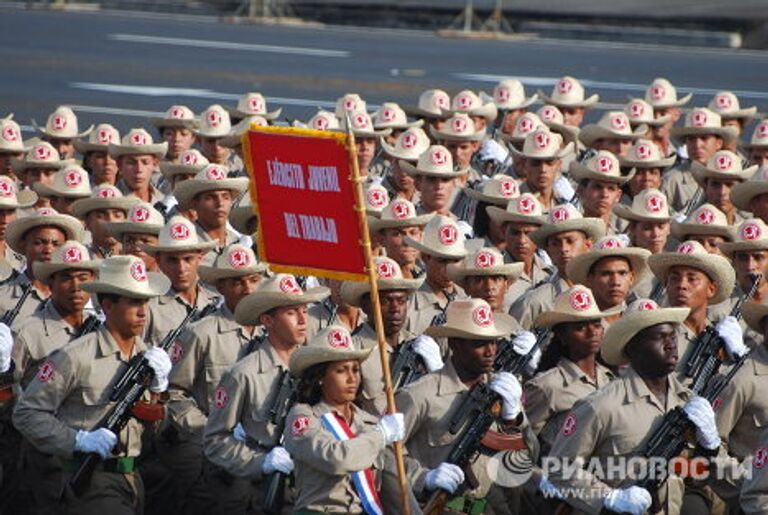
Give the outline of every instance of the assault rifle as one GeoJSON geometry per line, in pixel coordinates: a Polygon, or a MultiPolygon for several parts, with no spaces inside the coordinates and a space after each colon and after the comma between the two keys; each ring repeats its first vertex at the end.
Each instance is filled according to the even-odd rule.
{"type": "Polygon", "coordinates": [[[100,327],[102,322],[97,315],[93,314],[87,318],[81,326],[77,334],[77,338],[81,337],[90,333],[96,330],[100,327]]]}
{"type": "MultiPolygon", "coordinates": [[[[108,400],[115,403],[111,409],[93,429],[106,428],[118,436],[132,416],[131,410],[133,406],[144,394],[154,374],[142,352],[132,358],[123,374],[113,386],[108,400]]],[[[86,491],[90,484],[92,475],[101,458],[100,454],[92,453],[87,453],[69,483],[74,494],[79,497],[86,491]]],[[[189,323],[208,315],[216,309],[215,304],[210,304],[198,312],[197,307],[189,311],[178,327],[168,333],[160,343],[158,347],[167,352],[189,323]]]]}
{"type": "MultiPolygon", "coordinates": [[[[296,400],[298,380],[286,370],[281,375],[278,390],[269,412],[269,421],[276,426],[275,434],[279,435],[278,445],[282,444],[282,436],[288,414],[296,400]]],[[[282,472],[276,471],[270,475],[263,503],[263,512],[269,515],[275,515],[281,513],[283,507],[285,486],[288,476],[282,472]]]]}
{"type": "Polygon", "coordinates": [[[32,292],[33,286],[32,282],[29,282],[22,287],[22,293],[14,307],[6,312],[0,319],[0,322],[10,327],[18,316],[23,305],[32,292]]]}
{"type": "MultiPolygon", "coordinates": [[[[483,441],[492,424],[499,417],[501,399],[499,395],[491,389],[487,382],[480,382],[473,386],[463,400],[451,419],[449,425],[449,433],[454,434],[460,434],[445,461],[465,469],[466,481],[472,489],[478,486],[476,478],[467,467],[472,460],[484,447],[483,441]]],[[[494,366],[495,370],[503,370],[516,375],[521,373],[537,348],[536,344],[528,354],[522,356],[514,352],[506,353],[502,359],[497,358],[494,366]]],[[[437,490],[431,496],[422,513],[429,515],[439,515],[443,512],[450,495],[447,491],[437,490]]],[[[537,344],[544,340],[539,336],[537,344]]]]}
{"type": "Polygon", "coordinates": [[[515,374],[523,373],[527,365],[537,351],[542,348],[544,344],[551,337],[551,329],[539,329],[535,331],[537,337],[536,342],[528,353],[523,355],[519,354],[514,350],[511,339],[507,339],[503,340],[499,343],[493,371],[509,371],[515,374]]]}

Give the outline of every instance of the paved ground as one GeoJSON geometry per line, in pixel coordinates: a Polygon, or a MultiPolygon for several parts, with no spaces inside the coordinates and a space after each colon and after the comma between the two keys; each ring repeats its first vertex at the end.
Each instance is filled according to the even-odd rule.
{"type": "Polygon", "coordinates": [[[390,99],[403,103],[413,102],[422,89],[441,86],[453,93],[465,87],[489,90],[502,75],[520,77],[531,91],[541,86],[549,89],[556,78],[567,73],[584,79],[589,89],[599,92],[607,102],[624,102],[629,94],[636,94],[657,75],[667,76],[684,89],[695,91],[697,103],[704,103],[718,88],[737,90],[747,105],[758,105],[762,111],[768,110],[768,94],[764,82],[768,53],[755,51],[653,48],[599,43],[552,41],[473,41],[439,38],[430,34],[386,30],[228,25],[205,19],[150,18],[125,14],[36,12],[4,8],[0,3],[0,58],[4,71],[0,89],[0,113],[15,112],[17,120],[26,125],[34,117],[41,123],[53,106],[65,102],[75,106],[86,124],[111,119],[122,129],[145,123],[144,118],[174,102],[186,103],[197,112],[212,103],[233,104],[243,91],[262,90],[273,105],[283,105],[286,116],[303,119],[347,91],[359,91],[372,105],[390,99]]]}

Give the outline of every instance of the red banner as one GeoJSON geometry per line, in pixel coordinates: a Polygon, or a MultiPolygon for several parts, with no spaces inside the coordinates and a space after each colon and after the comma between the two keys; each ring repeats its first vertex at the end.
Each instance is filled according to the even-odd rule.
{"type": "Polygon", "coordinates": [[[245,161],[251,180],[250,190],[258,223],[258,248],[260,257],[275,271],[348,280],[363,280],[367,278],[359,215],[357,209],[356,186],[351,179],[349,151],[346,134],[287,127],[253,127],[244,137],[245,161]]]}

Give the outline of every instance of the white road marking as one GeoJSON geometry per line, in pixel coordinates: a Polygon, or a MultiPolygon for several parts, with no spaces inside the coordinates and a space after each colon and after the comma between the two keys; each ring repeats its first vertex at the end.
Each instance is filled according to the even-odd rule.
{"type": "Polygon", "coordinates": [[[316,57],[342,58],[351,57],[350,51],[283,46],[239,43],[224,41],[216,41],[165,37],[131,34],[109,34],[108,38],[116,41],[177,46],[247,51],[269,53],[300,55],[316,57]]]}
{"type": "MultiPolygon", "coordinates": [[[[532,86],[541,87],[552,86],[557,83],[559,77],[508,76],[504,75],[484,74],[473,74],[457,73],[452,75],[459,79],[483,82],[494,83],[507,78],[515,78],[519,80],[527,86],[532,86]]],[[[647,88],[648,84],[641,84],[618,82],[613,82],[584,79],[579,79],[582,84],[586,87],[607,90],[642,92],[647,88]]],[[[734,94],[740,97],[755,99],[768,99],[768,92],[743,90],[731,90],[734,94]]],[[[722,89],[681,87],[677,85],[678,92],[685,93],[691,93],[705,95],[714,95],[722,89]]]]}

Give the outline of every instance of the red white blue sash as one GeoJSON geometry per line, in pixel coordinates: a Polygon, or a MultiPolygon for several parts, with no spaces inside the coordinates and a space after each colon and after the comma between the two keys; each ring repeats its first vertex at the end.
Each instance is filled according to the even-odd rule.
{"type": "MultiPolygon", "coordinates": [[[[375,487],[373,471],[370,467],[368,469],[351,473],[352,479],[366,514],[371,515],[384,515],[383,507],[375,487]]],[[[338,441],[346,441],[356,436],[345,420],[332,412],[324,414],[321,418],[321,423],[338,441]]]]}

